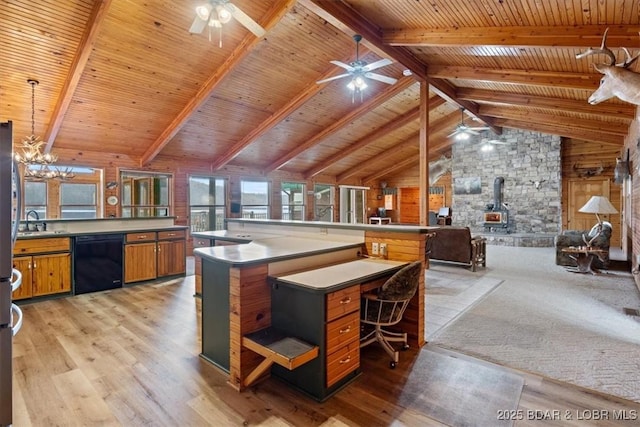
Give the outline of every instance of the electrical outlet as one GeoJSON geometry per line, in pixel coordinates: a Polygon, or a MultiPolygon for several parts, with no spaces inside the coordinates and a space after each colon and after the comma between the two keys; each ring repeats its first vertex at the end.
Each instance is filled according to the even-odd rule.
{"type": "Polygon", "coordinates": [[[372,255],[378,255],[379,253],[379,244],[377,242],[373,242],[372,245],[372,255]]]}
{"type": "Polygon", "coordinates": [[[387,244],[385,243],[380,243],[379,247],[379,251],[382,256],[386,257],[387,255],[387,244]]]}

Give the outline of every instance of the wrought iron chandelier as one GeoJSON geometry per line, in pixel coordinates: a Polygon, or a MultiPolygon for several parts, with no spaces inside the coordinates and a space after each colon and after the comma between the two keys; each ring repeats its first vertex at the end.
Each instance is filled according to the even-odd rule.
{"type": "Polygon", "coordinates": [[[43,146],[47,144],[35,135],[35,86],[40,83],[34,79],[28,79],[27,82],[31,85],[32,89],[31,105],[32,109],[31,114],[31,135],[27,136],[23,139],[20,147],[21,153],[16,152],[14,156],[15,160],[20,163],[25,165],[24,172],[25,178],[35,180],[55,179],[66,180],[76,177],[71,168],[61,169],[52,165],[57,161],[57,156],[50,153],[43,153],[43,146]]]}

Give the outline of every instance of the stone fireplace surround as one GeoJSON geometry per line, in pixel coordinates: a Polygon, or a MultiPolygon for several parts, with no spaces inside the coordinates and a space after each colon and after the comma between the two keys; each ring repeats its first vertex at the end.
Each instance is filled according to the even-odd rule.
{"type": "Polygon", "coordinates": [[[454,224],[469,226],[473,234],[480,234],[487,237],[488,243],[509,246],[553,246],[553,237],[561,231],[561,140],[558,136],[504,128],[503,135],[497,137],[489,132],[484,132],[465,141],[456,141],[452,148],[452,211],[454,224]],[[509,208],[509,223],[507,228],[490,230],[484,227],[484,215],[487,205],[494,202],[494,181],[496,177],[503,177],[502,200],[509,208]],[[456,178],[480,178],[481,190],[479,194],[456,194],[455,187],[456,178]],[[493,149],[489,151],[482,151],[483,139],[500,139],[508,144],[491,144],[493,149]]]}

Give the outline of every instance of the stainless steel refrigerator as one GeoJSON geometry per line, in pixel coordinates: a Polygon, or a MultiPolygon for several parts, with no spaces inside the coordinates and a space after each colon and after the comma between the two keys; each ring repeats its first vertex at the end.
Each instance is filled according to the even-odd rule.
{"type": "Polygon", "coordinates": [[[12,339],[21,327],[22,321],[22,313],[18,306],[12,303],[12,291],[18,288],[21,283],[21,273],[13,268],[12,257],[19,219],[16,213],[20,205],[20,186],[17,171],[17,166],[13,160],[12,149],[12,122],[2,123],[0,125],[0,426],[6,426],[11,425],[13,416],[12,409],[12,339]]]}

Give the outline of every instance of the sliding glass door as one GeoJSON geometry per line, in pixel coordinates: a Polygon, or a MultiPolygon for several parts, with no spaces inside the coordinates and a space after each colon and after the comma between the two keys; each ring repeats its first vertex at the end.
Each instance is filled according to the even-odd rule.
{"type": "Polygon", "coordinates": [[[340,186],[340,222],[353,224],[366,223],[366,195],[365,191],[369,189],[368,187],[340,186]]]}

